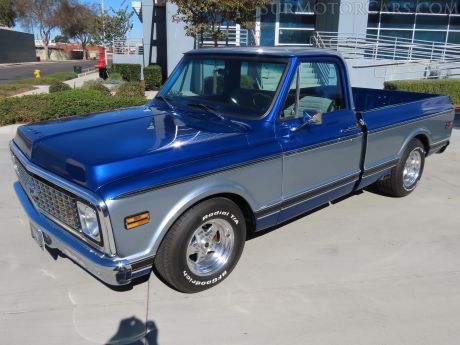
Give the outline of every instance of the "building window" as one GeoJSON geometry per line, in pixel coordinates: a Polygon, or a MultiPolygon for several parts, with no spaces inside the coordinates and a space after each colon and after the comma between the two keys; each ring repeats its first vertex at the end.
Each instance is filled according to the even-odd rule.
{"type": "Polygon", "coordinates": [[[444,43],[457,43],[456,38],[451,39],[450,37],[457,37],[456,32],[460,30],[460,0],[439,0],[433,1],[429,0],[402,1],[398,0],[374,0],[369,3],[368,34],[376,34],[378,38],[382,36],[405,38],[412,40],[423,40],[444,43]]]}
{"type": "Polygon", "coordinates": [[[460,32],[450,32],[448,35],[448,43],[456,44],[460,44],[460,32]]]}
{"type": "Polygon", "coordinates": [[[270,5],[260,10],[260,41],[261,45],[309,45],[311,36],[316,26],[316,19],[315,10],[316,0],[279,0],[274,2],[270,5]]]}
{"type": "Polygon", "coordinates": [[[313,31],[298,30],[280,29],[279,32],[279,44],[289,44],[308,43],[310,42],[310,38],[313,33],[313,31]]]}

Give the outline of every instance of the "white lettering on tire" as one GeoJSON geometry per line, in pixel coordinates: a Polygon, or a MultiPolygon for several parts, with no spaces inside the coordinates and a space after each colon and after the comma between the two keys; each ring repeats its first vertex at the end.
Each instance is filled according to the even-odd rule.
{"type": "Polygon", "coordinates": [[[202,217],[202,221],[206,221],[206,220],[216,216],[220,216],[229,217],[237,226],[239,223],[239,222],[238,218],[234,215],[227,211],[217,210],[219,211],[212,212],[202,217]]]}
{"type": "Polygon", "coordinates": [[[203,285],[201,286],[215,284],[221,280],[227,275],[227,271],[222,272],[218,277],[211,279],[213,280],[201,281],[197,280],[193,278],[189,275],[187,271],[184,270],[183,273],[184,276],[190,284],[198,286],[201,285],[203,285]]]}

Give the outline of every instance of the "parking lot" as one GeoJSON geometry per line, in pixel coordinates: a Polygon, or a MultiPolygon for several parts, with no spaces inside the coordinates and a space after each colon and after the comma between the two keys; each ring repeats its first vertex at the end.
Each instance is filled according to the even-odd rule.
{"type": "Polygon", "coordinates": [[[18,202],[12,187],[15,178],[8,152],[9,134],[5,131],[0,136],[0,266],[3,270],[0,286],[0,344],[60,345],[65,344],[230,344],[399,345],[458,345],[460,335],[460,129],[455,129],[452,142],[445,154],[429,157],[421,184],[413,194],[403,199],[388,198],[366,191],[343,200],[247,242],[242,258],[234,272],[225,282],[206,292],[195,295],[180,294],[168,288],[152,274],[149,280],[126,291],[110,290],[67,259],[54,259],[47,253],[42,252],[31,238],[27,219],[18,202]]]}

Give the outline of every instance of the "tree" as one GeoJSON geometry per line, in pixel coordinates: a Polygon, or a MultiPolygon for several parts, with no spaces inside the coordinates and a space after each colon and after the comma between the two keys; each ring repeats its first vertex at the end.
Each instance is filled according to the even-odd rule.
{"type": "MultiPolygon", "coordinates": [[[[93,41],[95,44],[107,46],[112,45],[115,40],[126,40],[127,34],[132,28],[131,18],[135,13],[126,6],[116,11],[111,7],[109,11],[97,17],[95,23],[95,27],[93,41]]],[[[124,2],[122,4],[123,7],[124,2]]]]}
{"type": "Polygon", "coordinates": [[[70,40],[68,36],[59,34],[58,35],[57,34],[53,40],[55,43],[70,43],[70,40]]]}
{"type": "Polygon", "coordinates": [[[11,0],[0,0],[0,26],[13,27],[15,26],[15,22],[17,17],[17,14],[14,7],[14,2],[11,0]]]}
{"type": "Polygon", "coordinates": [[[87,60],[87,53],[86,49],[94,34],[95,30],[95,23],[97,19],[96,9],[93,6],[82,3],[77,0],[63,0],[58,10],[59,26],[64,35],[77,40],[81,45],[83,52],[83,59],[87,60]]]}
{"type": "Polygon", "coordinates": [[[33,27],[37,28],[45,50],[45,59],[49,60],[49,45],[51,38],[51,31],[57,27],[59,22],[58,14],[58,10],[61,0],[17,0],[15,1],[18,11],[18,17],[26,27],[33,27]]]}
{"type": "Polygon", "coordinates": [[[256,9],[270,4],[272,0],[202,0],[198,1],[182,0],[172,0],[170,1],[178,6],[177,12],[172,18],[177,22],[182,21],[185,25],[186,34],[196,39],[205,34],[209,34],[217,47],[219,41],[228,39],[228,28],[230,23],[240,24],[243,28],[248,29],[254,28],[256,19],[256,9]],[[227,30],[222,30],[225,26],[227,30]]]}

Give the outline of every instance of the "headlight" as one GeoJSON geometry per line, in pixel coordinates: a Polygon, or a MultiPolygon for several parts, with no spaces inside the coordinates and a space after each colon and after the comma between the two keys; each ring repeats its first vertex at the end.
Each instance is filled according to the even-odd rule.
{"type": "Polygon", "coordinates": [[[100,233],[97,215],[95,210],[91,207],[81,202],[77,201],[77,206],[83,233],[87,236],[96,241],[100,243],[100,233]]]}

